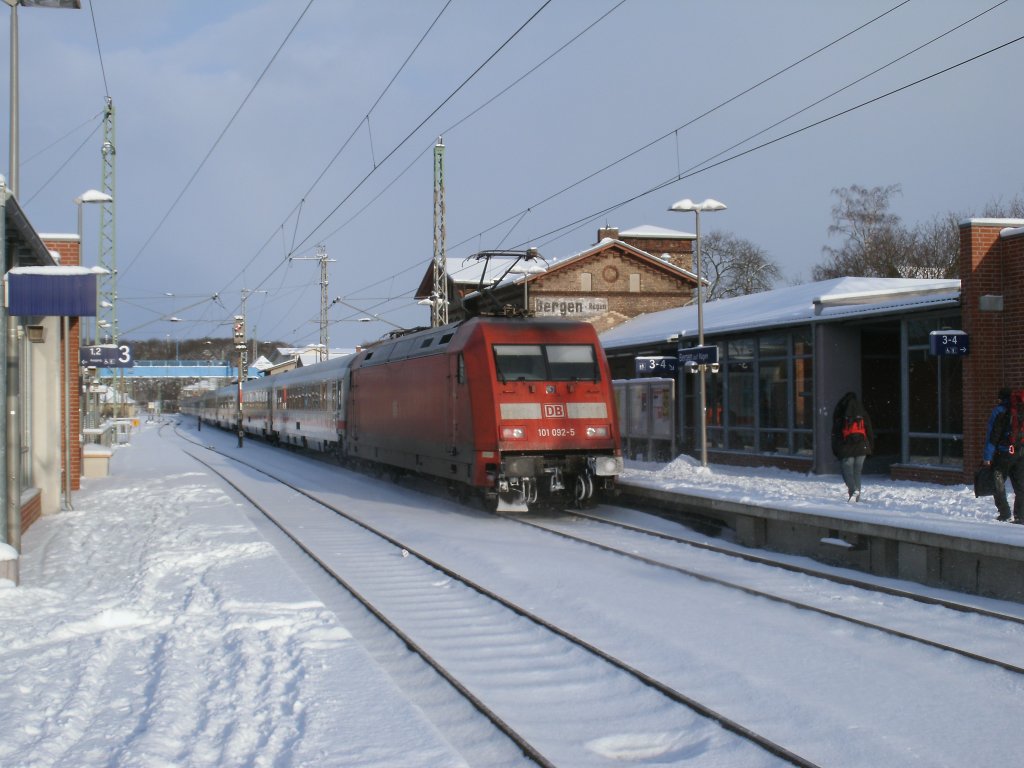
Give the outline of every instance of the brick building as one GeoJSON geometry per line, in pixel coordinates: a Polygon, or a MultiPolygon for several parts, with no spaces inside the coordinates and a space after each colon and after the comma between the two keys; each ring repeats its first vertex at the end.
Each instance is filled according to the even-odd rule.
{"type": "Polygon", "coordinates": [[[1024,219],[970,219],[960,224],[961,307],[963,328],[970,336],[970,348],[963,373],[964,479],[968,481],[980,462],[987,421],[1000,387],[1024,388],[1024,219]]]}
{"type": "MultiPolygon", "coordinates": [[[[598,230],[598,242],[582,252],[547,262],[535,274],[523,268],[527,263],[510,252],[494,252],[487,258],[471,258],[460,267],[449,264],[449,319],[455,321],[467,315],[464,304],[474,310],[492,305],[492,309],[508,307],[521,311],[525,302],[533,315],[575,317],[589,321],[602,331],[638,315],[684,305],[694,297],[696,284],[692,247],[696,235],[653,226],[644,226],[621,232],[613,227],[598,230]]],[[[432,284],[432,266],[427,271],[416,293],[417,300],[429,298],[432,284]]]]}

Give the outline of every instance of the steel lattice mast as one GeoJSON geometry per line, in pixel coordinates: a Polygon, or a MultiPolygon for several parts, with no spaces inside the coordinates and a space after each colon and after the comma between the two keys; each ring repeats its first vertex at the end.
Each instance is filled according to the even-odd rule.
{"type": "Polygon", "coordinates": [[[317,244],[315,251],[316,255],[312,257],[289,257],[293,260],[315,260],[320,262],[320,270],[321,274],[320,283],[321,290],[320,313],[320,360],[329,360],[329,329],[328,310],[331,304],[328,298],[328,264],[334,260],[328,258],[325,244],[317,244]]]}
{"type": "Polygon", "coordinates": [[[434,149],[434,222],[433,245],[433,286],[430,298],[431,302],[431,325],[435,327],[448,324],[448,284],[446,270],[445,235],[444,151],[443,138],[439,137],[434,149]]]}
{"type": "Polygon", "coordinates": [[[94,342],[100,344],[103,340],[100,333],[101,329],[110,335],[110,342],[118,344],[117,303],[117,278],[115,210],[116,196],[115,192],[116,158],[115,125],[115,114],[112,99],[107,97],[103,120],[104,138],[101,151],[102,159],[102,191],[109,196],[110,201],[101,203],[100,241],[98,263],[107,272],[98,276],[98,301],[94,342]]]}

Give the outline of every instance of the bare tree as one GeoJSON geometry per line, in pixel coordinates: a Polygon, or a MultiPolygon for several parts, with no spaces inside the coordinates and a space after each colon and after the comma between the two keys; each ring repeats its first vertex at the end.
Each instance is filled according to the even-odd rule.
{"type": "Polygon", "coordinates": [[[839,199],[832,209],[832,223],[828,229],[829,236],[842,235],[847,239],[837,248],[825,245],[826,262],[815,266],[812,271],[813,280],[822,280],[849,275],[879,277],[903,277],[907,271],[906,256],[912,249],[914,236],[901,226],[899,217],[888,210],[891,198],[902,191],[899,184],[882,187],[867,188],[856,185],[831,190],[839,199]]]}
{"type": "Polygon", "coordinates": [[[769,258],[765,250],[749,241],[728,233],[713,232],[701,238],[702,275],[708,282],[707,299],[712,300],[756,293],[770,290],[783,276],[777,264],[769,258]]]}
{"type": "MultiPolygon", "coordinates": [[[[889,277],[941,279],[959,277],[959,222],[973,214],[950,212],[908,229],[901,225],[899,217],[888,211],[891,198],[901,191],[899,184],[869,189],[855,185],[832,190],[838,199],[832,210],[833,222],[828,229],[828,235],[846,235],[846,240],[837,248],[825,246],[826,261],[812,268],[812,280],[822,280],[845,276],[889,277]]],[[[982,209],[981,216],[989,218],[1024,218],[1024,197],[1018,194],[1008,201],[993,200],[982,209]]]]}

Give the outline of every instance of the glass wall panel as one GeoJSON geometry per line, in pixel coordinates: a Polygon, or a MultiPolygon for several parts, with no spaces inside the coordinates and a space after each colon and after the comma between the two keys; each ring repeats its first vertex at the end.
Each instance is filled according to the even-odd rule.
{"type": "Polygon", "coordinates": [[[793,379],[794,399],[794,418],[793,427],[798,428],[811,429],[813,425],[813,367],[811,358],[795,358],[794,363],[794,375],[793,379]]]}
{"type": "Polygon", "coordinates": [[[768,357],[785,357],[788,353],[788,337],[785,335],[767,335],[759,338],[759,352],[762,359],[768,357]]]}
{"type": "Polygon", "coordinates": [[[760,390],[760,428],[786,428],[788,424],[788,379],[787,372],[788,366],[786,360],[768,361],[762,359],[759,366],[760,390]]]}
{"type": "Polygon", "coordinates": [[[931,355],[927,349],[911,349],[909,353],[909,382],[911,395],[909,404],[910,432],[934,432],[938,430],[937,390],[939,359],[931,355]]]}
{"type": "Polygon", "coordinates": [[[797,356],[809,356],[813,354],[813,335],[809,328],[802,328],[794,331],[792,335],[793,343],[793,353],[797,356]]]}

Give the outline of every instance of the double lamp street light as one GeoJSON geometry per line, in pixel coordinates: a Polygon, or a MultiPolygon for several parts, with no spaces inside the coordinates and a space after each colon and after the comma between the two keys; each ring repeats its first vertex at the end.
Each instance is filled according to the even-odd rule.
{"type": "MultiPolygon", "coordinates": [[[[695,203],[688,198],[677,202],[670,207],[669,211],[686,212],[694,212],[696,217],[695,257],[694,261],[697,286],[697,303],[698,347],[704,347],[703,302],[703,280],[701,274],[702,267],[700,241],[700,212],[711,212],[724,210],[727,206],[719,201],[709,198],[700,203],[695,203]]],[[[706,365],[700,364],[696,368],[699,379],[699,436],[701,467],[707,467],[707,429],[706,406],[706,365]]]]}

